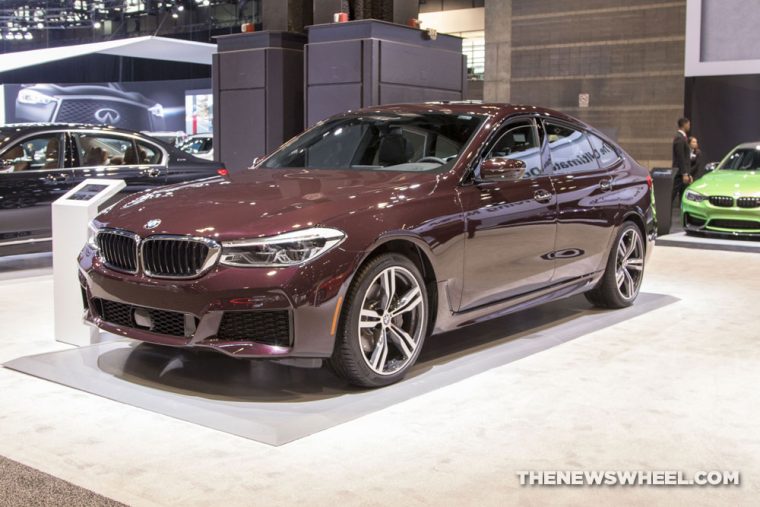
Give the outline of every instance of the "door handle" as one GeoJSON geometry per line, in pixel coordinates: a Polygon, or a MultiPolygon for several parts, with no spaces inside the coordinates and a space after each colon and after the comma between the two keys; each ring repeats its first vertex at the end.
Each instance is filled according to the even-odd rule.
{"type": "Polygon", "coordinates": [[[60,173],[58,174],[50,174],[46,175],[46,179],[50,182],[63,182],[69,179],[70,175],[64,173],[60,173]]]}
{"type": "Polygon", "coordinates": [[[538,202],[544,203],[549,202],[552,198],[552,194],[549,192],[543,189],[539,189],[534,191],[534,199],[538,202]]]}
{"type": "Polygon", "coordinates": [[[148,176],[151,177],[159,177],[161,174],[161,170],[157,168],[150,168],[148,171],[148,176]]]}
{"type": "Polygon", "coordinates": [[[602,179],[599,183],[599,186],[600,190],[604,191],[608,191],[612,189],[612,179],[610,178],[604,178],[606,179],[602,179]]]}

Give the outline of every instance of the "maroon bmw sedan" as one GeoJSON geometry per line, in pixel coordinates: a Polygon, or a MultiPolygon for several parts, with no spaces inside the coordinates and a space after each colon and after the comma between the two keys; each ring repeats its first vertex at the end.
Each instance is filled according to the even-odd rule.
{"type": "Polygon", "coordinates": [[[128,197],[95,219],[79,261],[87,321],[108,332],[159,345],[214,350],[234,357],[276,360],[297,365],[327,361],[337,373],[358,386],[376,387],[399,381],[414,363],[429,336],[562,297],[583,293],[595,305],[612,309],[631,305],[637,297],[656,230],[649,173],[600,132],[569,116],[537,107],[494,104],[432,103],[378,107],[339,115],[323,121],[244,172],[165,187],[128,197]]]}

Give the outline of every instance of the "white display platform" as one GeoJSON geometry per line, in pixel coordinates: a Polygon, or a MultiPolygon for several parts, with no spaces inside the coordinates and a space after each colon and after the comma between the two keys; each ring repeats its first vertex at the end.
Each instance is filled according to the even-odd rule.
{"type": "Polygon", "coordinates": [[[86,179],[52,204],[53,269],[54,279],[54,336],[57,341],[80,346],[91,344],[97,335],[97,329],[84,324],[82,319],[83,307],[80,286],[78,279],[77,258],[88,238],[88,224],[127,184],[122,180],[100,179],[86,179]]]}
{"type": "Polygon", "coordinates": [[[678,301],[674,296],[642,292],[633,307],[606,311],[592,308],[583,296],[577,296],[428,338],[418,360],[404,381],[381,389],[363,390],[349,386],[325,369],[299,369],[267,362],[232,358],[220,354],[154,346],[117,338],[104,332],[103,337],[117,339],[85,347],[23,357],[4,363],[5,367],[103,397],[186,421],[271,445],[279,446],[427,393],[489,370],[546,350],[571,340],[642,315],[678,301]]]}

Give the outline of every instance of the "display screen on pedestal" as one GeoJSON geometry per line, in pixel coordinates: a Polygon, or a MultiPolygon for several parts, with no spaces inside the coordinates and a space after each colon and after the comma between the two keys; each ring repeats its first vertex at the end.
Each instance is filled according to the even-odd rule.
{"type": "Polygon", "coordinates": [[[89,201],[93,198],[99,193],[105,189],[109,187],[109,185],[95,184],[89,184],[82,187],[77,191],[68,197],[69,200],[89,201]]]}

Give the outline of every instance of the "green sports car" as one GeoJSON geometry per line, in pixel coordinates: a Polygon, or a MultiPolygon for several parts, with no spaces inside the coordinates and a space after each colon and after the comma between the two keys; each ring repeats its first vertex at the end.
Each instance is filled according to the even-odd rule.
{"type": "Polygon", "coordinates": [[[742,144],[733,149],[713,170],[708,166],[708,173],[691,184],[684,192],[681,209],[683,226],[687,233],[709,233],[721,235],[746,236],[755,236],[760,240],[760,142],[742,144]]]}

